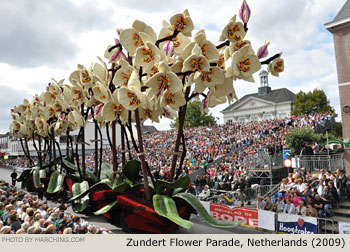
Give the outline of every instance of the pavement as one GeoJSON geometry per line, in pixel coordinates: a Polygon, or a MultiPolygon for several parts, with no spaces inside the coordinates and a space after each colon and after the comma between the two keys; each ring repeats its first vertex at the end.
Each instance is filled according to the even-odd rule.
{"type": "MultiPolygon", "coordinates": [[[[218,228],[212,227],[205,223],[201,218],[196,215],[192,214],[190,219],[193,223],[192,229],[188,230],[181,228],[172,233],[177,234],[267,234],[268,232],[246,227],[241,226],[233,228],[218,228]]],[[[70,205],[66,211],[70,215],[77,215],[90,223],[101,228],[105,228],[109,230],[114,234],[125,234],[121,229],[107,222],[103,215],[97,216],[92,213],[76,214],[70,205]]],[[[7,181],[11,184],[11,180],[10,176],[12,169],[0,167],[0,179],[7,181]]],[[[56,202],[48,201],[49,206],[55,206],[56,202]]],[[[16,186],[19,190],[21,185],[17,182],[16,186]]]]}

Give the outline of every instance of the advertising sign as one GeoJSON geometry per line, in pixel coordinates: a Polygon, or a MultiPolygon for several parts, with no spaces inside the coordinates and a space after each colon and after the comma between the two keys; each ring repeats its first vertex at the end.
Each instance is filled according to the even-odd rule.
{"type": "Polygon", "coordinates": [[[311,217],[307,217],[298,215],[288,214],[278,214],[277,220],[277,232],[280,232],[294,234],[316,234],[318,233],[317,224],[317,218],[311,217]]]}
{"type": "Polygon", "coordinates": [[[253,209],[241,207],[233,207],[225,205],[210,203],[210,208],[209,206],[211,216],[219,220],[226,221],[243,221],[242,225],[247,225],[257,227],[258,225],[258,213],[257,209],[253,209]]]}

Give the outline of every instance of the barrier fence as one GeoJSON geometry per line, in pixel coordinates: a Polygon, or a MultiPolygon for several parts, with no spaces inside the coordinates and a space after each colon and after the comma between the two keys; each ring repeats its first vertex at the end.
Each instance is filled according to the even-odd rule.
{"type": "Polygon", "coordinates": [[[325,171],[329,170],[333,173],[338,169],[344,170],[343,169],[345,168],[344,159],[344,155],[342,154],[335,154],[333,155],[308,155],[296,156],[295,159],[296,160],[295,164],[297,169],[304,168],[308,171],[313,172],[318,172],[322,169],[327,170],[325,171]]]}
{"type": "Polygon", "coordinates": [[[342,234],[350,233],[350,222],[341,222],[337,224],[332,219],[320,218],[305,216],[290,214],[277,213],[270,211],[260,210],[242,207],[225,205],[209,202],[201,202],[211,216],[219,220],[226,221],[242,221],[242,225],[250,227],[258,228],[276,233],[305,234],[337,233],[342,234]]]}

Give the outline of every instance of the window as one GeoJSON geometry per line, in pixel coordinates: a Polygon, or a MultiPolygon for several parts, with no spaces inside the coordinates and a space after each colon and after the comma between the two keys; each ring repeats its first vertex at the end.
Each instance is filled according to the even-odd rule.
{"type": "Polygon", "coordinates": [[[256,116],[251,116],[251,122],[254,122],[258,121],[258,117],[256,116]]]}
{"type": "Polygon", "coordinates": [[[239,118],[239,122],[241,123],[245,123],[245,118],[239,118]]]}
{"type": "Polygon", "coordinates": [[[268,114],[264,116],[265,120],[270,120],[271,119],[271,115],[269,114],[268,114]]]}
{"type": "Polygon", "coordinates": [[[286,117],[286,113],[281,113],[280,115],[279,113],[279,118],[282,119],[286,117]]]}

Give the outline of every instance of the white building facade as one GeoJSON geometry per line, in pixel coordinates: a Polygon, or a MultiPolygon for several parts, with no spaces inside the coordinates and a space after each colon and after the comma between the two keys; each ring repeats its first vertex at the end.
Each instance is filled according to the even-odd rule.
{"type": "Polygon", "coordinates": [[[259,75],[261,81],[261,85],[258,89],[258,93],[250,94],[246,95],[236,102],[232,104],[221,112],[223,115],[224,123],[231,122],[238,122],[242,123],[256,121],[268,120],[278,118],[284,118],[291,115],[291,112],[293,108],[293,104],[296,95],[288,89],[284,88],[273,90],[268,85],[268,71],[262,70],[259,75]]]}

